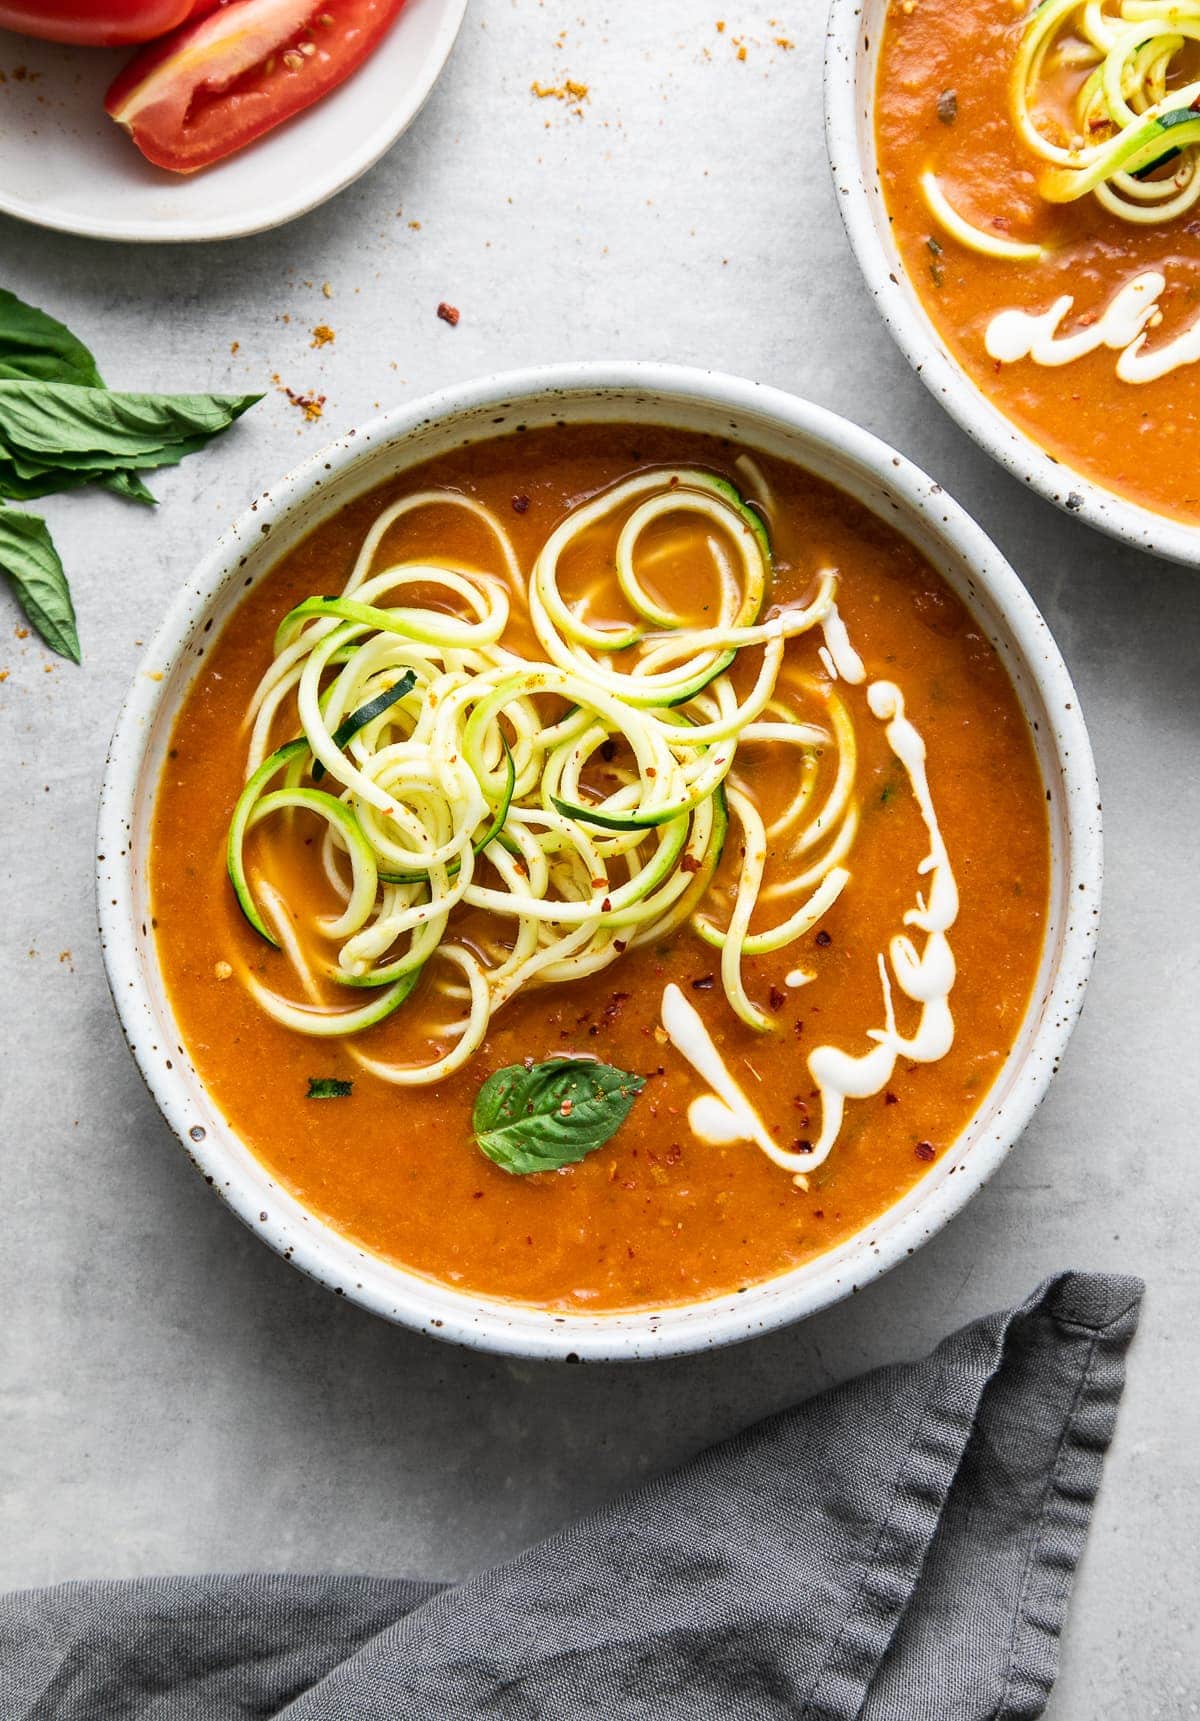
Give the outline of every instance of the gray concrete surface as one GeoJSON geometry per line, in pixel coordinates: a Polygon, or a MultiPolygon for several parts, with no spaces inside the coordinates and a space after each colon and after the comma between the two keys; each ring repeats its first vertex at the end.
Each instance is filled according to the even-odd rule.
{"type": "Polygon", "coordinates": [[[95,346],[108,379],[124,386],[268,387],[267,399],[235,434],[162,481],[157,519],[101,497],[45,505],[74,582],[87,661],[76,671],[17,638],[10,600],[0,595],[3,982],[0,986],[0,1586],[174,1569],[311,1567],[456,1576],[505,1554],[714,1437],[870,1364],[923,1351],[958,1322],[1020,1297],[1043,1275],[1070,1264],[1141,1272],[1150,1286],[1119,1427],[1068,1630],[1055,1721],[1200,1714],[1196,1621],[1200,1522],[1200,1308],[1197,1303],[1200,926],[1198,922],[1200,577],[1111,545],[1019,490],[942,416],[878,325],[843,237],[825,167],[819,113],[819,0],[727,10],[676,0],[583,9],[528,0],[476,0],[449,69],[415,128],[365,180],[313,216],[271,235],[223,247],[111,248],[0,222],[0,280],[66,319],[95,346]],[[618,355],[692,361],[776,382],[856,418],[937,474],[1009,554],[1044,609],[1074,671],[1094,739],[1108,812],[1105,938],[1087,1010],[1053,1093],[1001,1173],[956,1223],[903,1268],[818,1320],[727,1353],[647,1367],[552,1368],[494,1361],[396,1331],[319,1291],[250,1237],[193,1176],[138,1080],[111,1012],[94,931],[91,834],[105,744],[140,647],[201,549],[265,482],[376,409],[459,377],[544,360],[618,355]],[[567,74],[591,87],[581,118],[529,89],[567,74]],[[271,377],[327,396],[323,422],[307,425],[271,377]],[[457,329],[434,316],[442,298],[462,308],[457,329]],[[318,321],[336,329],[333,346],[309,346],[318,321]]]}

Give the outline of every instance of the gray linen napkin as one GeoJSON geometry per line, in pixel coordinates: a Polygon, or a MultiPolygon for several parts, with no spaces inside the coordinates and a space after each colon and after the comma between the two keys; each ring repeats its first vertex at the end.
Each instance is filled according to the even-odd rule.
{"type": "Polygon", "coordinates": [[[9,1721],[463,1721],[467,1718],[663,1721],[998,1721],[1041,1715],[1056,1672],[1059,1634],[1114,1421],[1143,1287],[1133,1279],[1073,1272],[1049,1281],[1018,1309],[971,1323],[923,1361],[880,1369],[763,1422],[510,1561],[457,1586],[364,1578],[244,1575],[69,1584],[0,1598],[0,1716],[9,1721]]]}

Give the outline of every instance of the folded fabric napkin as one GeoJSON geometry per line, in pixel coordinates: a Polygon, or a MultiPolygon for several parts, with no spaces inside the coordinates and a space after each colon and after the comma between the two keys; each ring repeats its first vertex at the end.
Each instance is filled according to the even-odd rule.
{"type": "Polygon", "coordinates": [[[1073,1272],[1049,1281],[1018,1309],[971,1323],[922,1361],[880,1369],[763,1422],[510,1561],[458,1585],[334,1576],[227,1575],[64,1585],[0,1598],[0,1715],[7,1721],[207,1721],[451,1721],[471,1717],[717,1721],[998,1721],[1041,1714],[1053,1681],[1065,1608],[1112,1431],[1143,1286],[1133,1279],[1073,1272]]]}

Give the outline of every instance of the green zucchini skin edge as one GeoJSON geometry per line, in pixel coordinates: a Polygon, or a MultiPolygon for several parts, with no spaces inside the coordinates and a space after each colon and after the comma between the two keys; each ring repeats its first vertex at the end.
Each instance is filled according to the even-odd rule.
{"type": "MultiPolygon", "coordinates": [[[[354,735],[410,692],[416,683],[415,672],[410,669],[404,672],[387,691],[376,696],[345,718],[334,732],[332,738],[338,749],[343,748],[354,735]]],[[[327,773],[323,761],[315,759],[311,773],[313,783],[319,783],[327,773]]]]}
{"type": "Polygon", "coordinates": [[[257,909],[245,873],[243,848],[247,826],[254,806],[273,777],[290,762],[310,750],[306,739],[296,739],[283,745],[268,756],[246,782],[237,801],[229,826],[226,848],[226,868],[239,906],[245,918],[258,934],[274,948],[279,949],[278,941],[268,929],[257,909]]]}

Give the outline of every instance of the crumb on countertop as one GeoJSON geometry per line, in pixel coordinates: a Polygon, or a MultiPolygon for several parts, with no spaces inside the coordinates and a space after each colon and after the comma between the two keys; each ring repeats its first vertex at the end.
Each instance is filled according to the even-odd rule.
{"type": "Polygon", "coordinates": [[[559,84],[544,84],[535,79],[530,86],[531,92],[539,99],[554,99],[568,104],[571,112],[581,117],[584,103],[589,100],[589,86],[585,83],[568,77],[559,84]]]}
{"type": "Polygon", "coordinates": [[[295,406],[302,411],[307,422],[318,421],[322,417],[326,396],[310,394],[300,394],[283,384],[278,373],[273,373],[271,381],[288,399],[295,406]]]}
{"type": "Polygon", "coordinates": [[[316,349],[331,344],[335,341],[335,332],[329,325],[323,323],[313,326],[311,346],[316,349]]]}
{"type": "Polygon", "coordinates": [[[438,306],[436,316],[451,326],[457,326],[460,320],[461,313],[457,307],[443,300],[438,306]]]}

